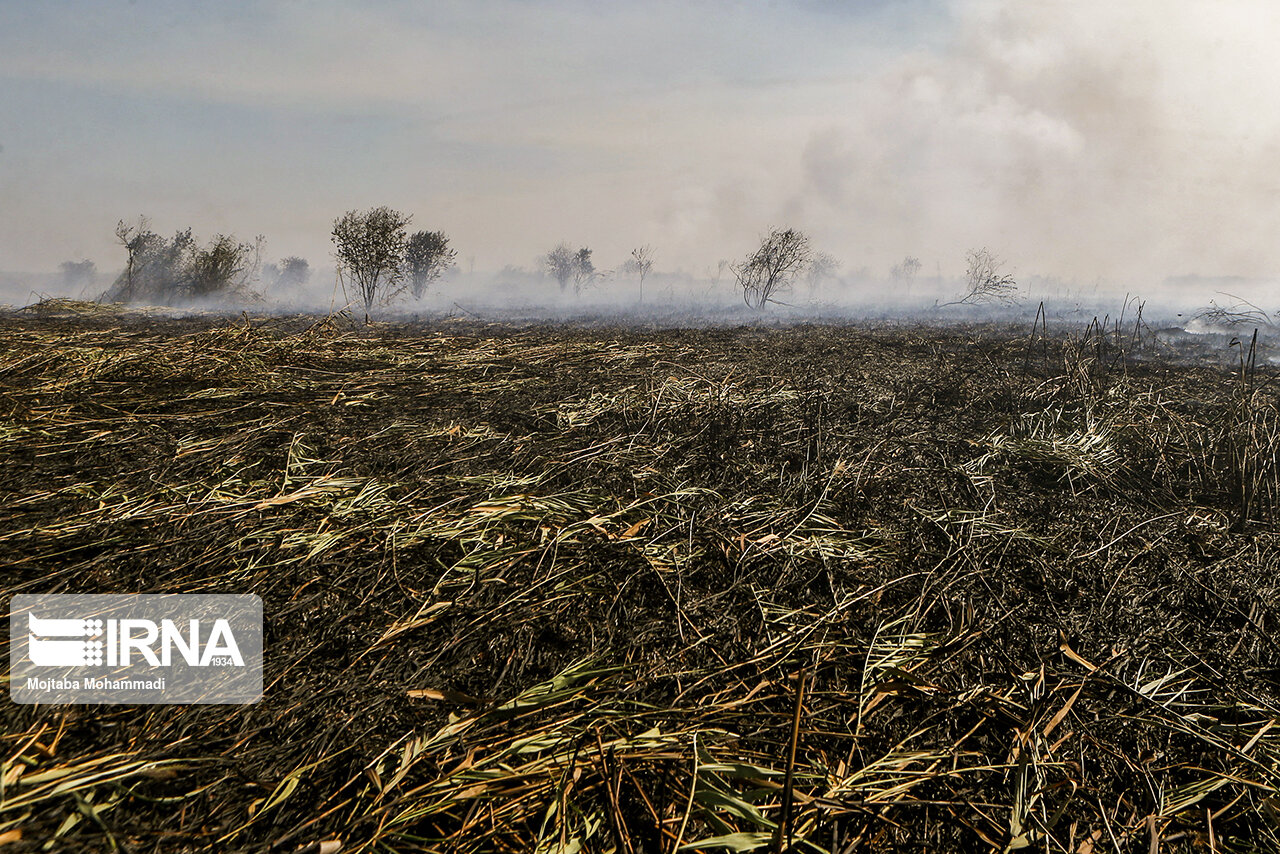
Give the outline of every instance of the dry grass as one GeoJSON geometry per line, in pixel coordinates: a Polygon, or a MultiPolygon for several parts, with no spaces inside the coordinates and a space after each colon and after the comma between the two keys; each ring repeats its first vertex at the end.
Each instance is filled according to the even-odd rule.
{"type": "Polygon", "coordinates": [[[998,330],[755,329],[653,332],[469,327],[348,329],[341,321],[190,322],[30,315],[0,318],[0,452],[5,470],[0,550],[11,592],[257,592],[267,603],[266,699],[252,707],[6,707],[0,747],[0,841],[15,850],[224,851],[778,851],[1280,851],[1280,758],[1277,399],[1272,375],[1136,361],[1141,342],[1123,330],[1033,341],[998,330]]]}

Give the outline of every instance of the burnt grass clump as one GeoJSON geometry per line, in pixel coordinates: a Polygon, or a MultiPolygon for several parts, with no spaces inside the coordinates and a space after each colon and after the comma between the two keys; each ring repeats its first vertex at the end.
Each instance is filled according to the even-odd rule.
{"type": "Polygon", "coordinates": [[[1202,366],[1092,328],[1046,337],[1006,328],[807,327],[664,330],[463,324],[353,326],[336,319],[170,320],[109,315],[0,316],[0,559],[6,592],[253,592],[266,603],[266,696],[254,706],[4,706],[0,747],[0,837],[13,850],[408,852],[517,851],[1280,851],[1280,578],[1278,562],[1280,387],[1271,368],[1202,366]]]}

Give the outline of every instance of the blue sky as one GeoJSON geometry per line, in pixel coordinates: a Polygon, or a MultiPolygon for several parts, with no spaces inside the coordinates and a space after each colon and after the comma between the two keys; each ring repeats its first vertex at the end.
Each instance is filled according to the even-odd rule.
{"type": "Polygon", "coordinates": [[[1103,3],[1092,0],[911,0],[853,3],[830,0],[616,3],[519,0],[409,3],[278,2],[274,3],[0,2],[0,269],[42,271],[83,256],[110,270],[120,262],[111,235],[116,220],[147,214],[157,229],[266,236],[268,258],[296,254],[327,263],[329,224],[345,210],[387,204],[415,214],[415,226],[446,231],[477,270],[525,264],[560,240],[595,247],[603,265],[619,264],[633,245],[652,243],[660,266],[698,272],[743,253],[772,224],[801,226],[848,268],[881,270],[908,253],[948,272],[972,245],[992,245],[1026,271],[1084,277],[1189,272],[1258,275],[1280,272],[1278,252],[1265,244],[1277,226],[1277,62],[1270,57],[1280,29],[1274,5],[1256,0],[1103,3]]]}

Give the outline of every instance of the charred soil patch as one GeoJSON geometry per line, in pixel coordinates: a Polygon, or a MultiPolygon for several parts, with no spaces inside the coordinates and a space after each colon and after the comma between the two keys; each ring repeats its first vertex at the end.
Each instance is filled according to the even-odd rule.
{"type": "Polygon", "coordinates": [[[172,321],[109,316],[0,318],[0,558],[7,592],[254,592],[266,603],[266,697],[253,707],[4,707],[0,835],[20,849],[325,851],[344,851],[1001,850],[1280,850],[1280,581],[1278,554],[1280,395],[1274,374],[1121,358],[1079,335],[1038,341],[1001,329],[751,328],[653,331],[459,325],[344,328],[328,320],[172,321]]]}

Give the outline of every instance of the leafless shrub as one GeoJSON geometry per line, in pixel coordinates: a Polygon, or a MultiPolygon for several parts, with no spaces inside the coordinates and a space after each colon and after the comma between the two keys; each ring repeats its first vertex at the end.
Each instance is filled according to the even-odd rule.
{"type": "Polygon", "coordinates": [[[966,277],[966,290],[960,298],[944,305],[996,303],[1012,304],[1017,302],[1018,296],[1017,284],[1012,276],[1003,272],[1003,261],[985,247],[977,250],[972,250],[967,254],[966,277]]]}
{"type": "Polygon", "coordinates": [[[776,302],[776,296],[790,288],[793,282],[811,263],[812,253],[807,236],[797,230],[775,228],[765,237],[757,250],[742,262],[731,267],[732,271],[743,290],[745,303],[752,308],[761,309],[771,302],[776,302]]]}
{"type": "Polygon", "coordinates": [[[648,245],[635,248],[631,252],[631,257],[623,265],[623,272],[633,276],[639,281],[639,302],[643,303],[643,290],[644,280],[651,271],[654,263],[653,258],[653,249],[648,245]]]}
{"type": "Polygon", "coordinates": [[[1208,306],[1197,311],[1194,318],[1207,325],[1221,327],[1232,328],[1243,326],[1274,328],[1274,320],[1269,313],[1248,301],[1230,294],[1219,294],[1235,301],[1230,304],[1220,305],[1217,301],[1211,299],[1208,306]]]}

